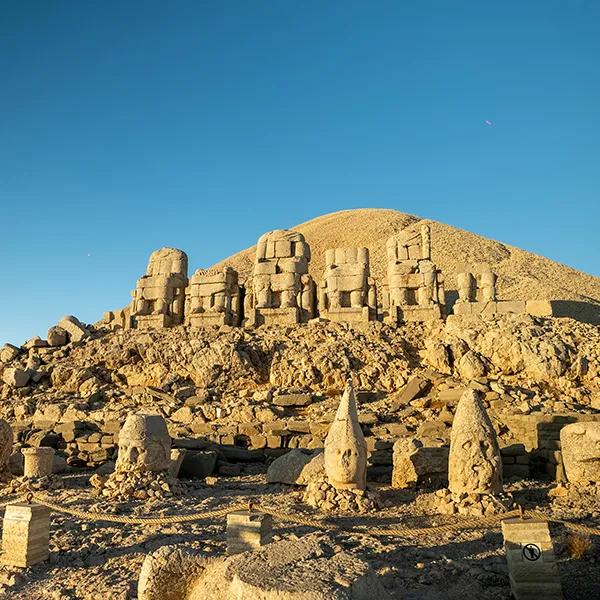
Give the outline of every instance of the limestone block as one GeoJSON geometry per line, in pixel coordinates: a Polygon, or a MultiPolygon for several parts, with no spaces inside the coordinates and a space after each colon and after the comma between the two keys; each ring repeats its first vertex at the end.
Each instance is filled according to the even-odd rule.
{"type": "Polygon", "coordinates": [[[2,380],[8,385],[12,387],[18,388],[26,386],[30,380],[32,372],[28,369],[23,369],[10,367],[5,369],[2,374],[2,380]]]}
{"type": "Polygon", "coordinates": [[[552,303],[547,300],[527,300],[525,309],[527,313],[533,316],[548,317],[553,315],[552,303]]]}
{"type": "Polygon", "coordinates": [[[26,349],[39,348],[48,347],[48,343],[46,340],[42,340],[39,336],[35,336],[28,341],[22,346],[26,349]]]}
{"type": "Polygon", "coordinates": [[[497,301],[497,310],[498,314],[514,313],[517,314],[526,314],[526,301],[497,301]]]}
{"type": "Polygon", "coordinates": [[[49,328],[47,335],[48,344],[53,347],[62,346],[66,344],[68,340],[67,332],[61,327],[57,326],[54,326],[49,328]]]}
{"type": "Polygon", "coordinates": [[[462,356],[458,362],[457,369],[458,372],[463,379],[470,380],[477,379],[484,376],[486,373],[486,366],[476,352],[470,350],[462,356]]]}
{"type": "Polygon", "coordinates": [[[89,333],[83,324],[74,316],[66,316],[59,321],[58,326],[64,330],[68,335],[71,342],[79,342],[89,335],[89,333]]]}
{"type": "Polygon", "coordinates": [[[55,452],[53,448],[45,447],[37,447],[35,448],[23,448],[21,451],[24,457],[24,475],[28,477],[42,477],[51,475],[53,472],[54,456],[55,452]]]}
{"type": "Polygon", "coordinates": [[[449,459],[449,489],[453,494],[470,493],[482,493],[493,494],[502,492],[502,461],[495,431],[482,403],[478,392],[471,389],[466,390],[458,404],[452,426],[449,459]]]}
{"type": "Polygon", "coordinates": [[[12,453],[13,437],[12,429],[7,421],[0,419],[0,476],[8,471],[10,458],[12,453]]]}
{"type": "Polygon", "coordinates": [[[502,521],[502,531],[504,538],[504,547],[507,559],[511,590],[515,600],[563,600],[562,590],[548,523],[537,519],[529,519],[511,518],[502,521]]]}
{"type": "Polygon", "coordinates": [[[186,453],[186,449],[172,449],[170,453],[170,463],[169,472],[172,477],[178,477],[181,465],[184,459],[186,453]]]}
{"type": "Polygon", "coordinates": [[[271,516],[263,513],[243,510],[227,514],[227,526],[226,530],[227,548],[227,554],[236,554],[244,552],[256,550],[270,542],[273,534],[272,529],[272,520],[271,516]]]}
{"type": "Polygon", "coordinates": [[[49,522],[50,512],[48,508],[36,504],[17,503],[7,505],[3,521],[2,544],[2,564],[24,568],[47,560],[49,556],[49,522]]]}
{"type": "Polygon", "coordinates": [[[563,427],[560,432],[560,437],[563,462],[567,479],[571,483],[584,485],[590,482],[600,483],[600,422],[580,422],[570,424],[563,427]]]}

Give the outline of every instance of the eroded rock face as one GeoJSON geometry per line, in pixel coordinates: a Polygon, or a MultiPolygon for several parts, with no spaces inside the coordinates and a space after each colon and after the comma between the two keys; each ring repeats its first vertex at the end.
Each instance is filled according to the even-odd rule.
{"type": "Polygon", "coordinates": [[[469,493],[484,493],[493,494],[502,492],[502,465],[500,452],[495,431],[482,403],[478,392],[470,389],[465,391],[458,404],[452,427],[449,460],[449,489],[454,494],[469,493]]]}
{"type": "Polygon", "coordinates": [[[367,563],[346,552],[337,552],[331,539],[320,534],[313,534],[297,540],[287,540],[270,544],[256,552],[247,552],[227,558],[208,559],[200,553],[195,553],[172,546],[164,546],[146,558],[141,570],[138,587],[138,600],[229,600],[236,598],[247,600],[389,600],[389,596],[367,563]]]}
{"type": "Polygon", "coordinates": [[[329,482],[337,489],[359,489],[364,490],[366,485],[367,448],[363,433],[358,420],[354,388],[351,380],[348,381],[334,420],[331,425],[325,443],[324,458],[326,474],[329,482]]]}
{"type": "Polygon", "coordinates": [[[171,439],[168,433],[164,418],[159,415],[138,414],[129,415],[119,435],[119,451],[116,466],[116,471],[148,471],[157,472],[169,470],[170,464],[171,439]]]}
{"type": "Polygon", "coordinates": [[[600,483],[600,422],[590,422],[588,423],[575,423],[567,425],[561,429],[560,436],[563,462],[567,478],[570,483],[586,485],[590,482],[600,483]]]}

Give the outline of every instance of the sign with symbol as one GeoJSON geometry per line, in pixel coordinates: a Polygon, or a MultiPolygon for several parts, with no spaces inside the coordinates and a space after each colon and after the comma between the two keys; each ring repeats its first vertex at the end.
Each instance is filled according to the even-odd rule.
{"type": "Polygon", "coordinates": [[[540,559],[541,555],[541,551],[540,547],[533,543],[529,543],[524,545],[522,549],[522,553],[525,559],[529,561],[536,561],[540,559]]]}

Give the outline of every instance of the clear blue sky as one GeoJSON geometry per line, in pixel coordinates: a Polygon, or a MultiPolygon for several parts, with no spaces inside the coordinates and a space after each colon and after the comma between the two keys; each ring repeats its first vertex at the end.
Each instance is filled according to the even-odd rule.
{"type": "Polygon", "coordinates": [[[288,1],[164,1],[4,0],[0,1],[0,342],[21,343],[34,334],[42,335],[62,315],[71,313],[90,323],[100,318],[104,310],[124,306],[153,249],[170,244],[188,252],[191,269],[206,266],[253,243],[264,230],[289,226],[330,211],[356,207],[388,207],[446,222],[550,257],[600,276],[599,224],[600,154],[600,2],[589,0],[288,1]]]}

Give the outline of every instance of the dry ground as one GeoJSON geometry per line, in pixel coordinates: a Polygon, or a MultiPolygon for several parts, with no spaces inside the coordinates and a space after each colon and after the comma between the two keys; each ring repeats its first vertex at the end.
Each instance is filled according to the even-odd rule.
{"type": "MultiPolygon", "coordinates": [[[[499,531],[467,531],[434,537],[409,540],[352,533],[357,525],[388,525],[400,523],[412,526],[439,524],[454,518],[437,516],[432,509],[432,494],[399,491],[383,485],[379,490],[387,507],[370,516],[334,518],[341,528],[327,532],[340,546],[367,559],[395,600],[482,599],[506,600],[510,598],[506,563],[502,549],[502,537],[499,531]]],[[[49,562],[25,569],[0,566],[1,598],[15,600],[128,600],[137,598],[136,587],[139,570],[146,554],[165,544],[181,544],[202,550],[210,556],[225,552],[225,519],[187,524],[162,526],[118,525],[105,522],[88,522],[53,513],[51,529],[51,558],[49,562]]],[[[242,477],[219,478],[213,486],[198,485],[184,497],[152,503],[134,502],[113,506],[93,495],[85,476],[65,478],[66,488],[52,493],[61,504],[88,510],[116,512],[120,514],[143,515],[179,514],[213,509],[242,501],[254,500],[290,513],[312,514],[300,501],[301,490],[265,483],[264,466],[247,466],[242,477]]],[[[600,544],[595,544],[587,556],[577,561],[569,557],[565,545],[565,531],[557,525],[553,530],[566,600],[600,597],[600,544]]],[[[600,517],[600,502],[597,495],[575,509],[566,504],[553,510],[547,495],[550,484],[529,480],[508,486],[520,503],[526,508],[540,507],[571,518],[592,517],[592,522],[600,517]]],[[[312,529],[275,521],[276,538],[305,535],[312,529]]]]}

